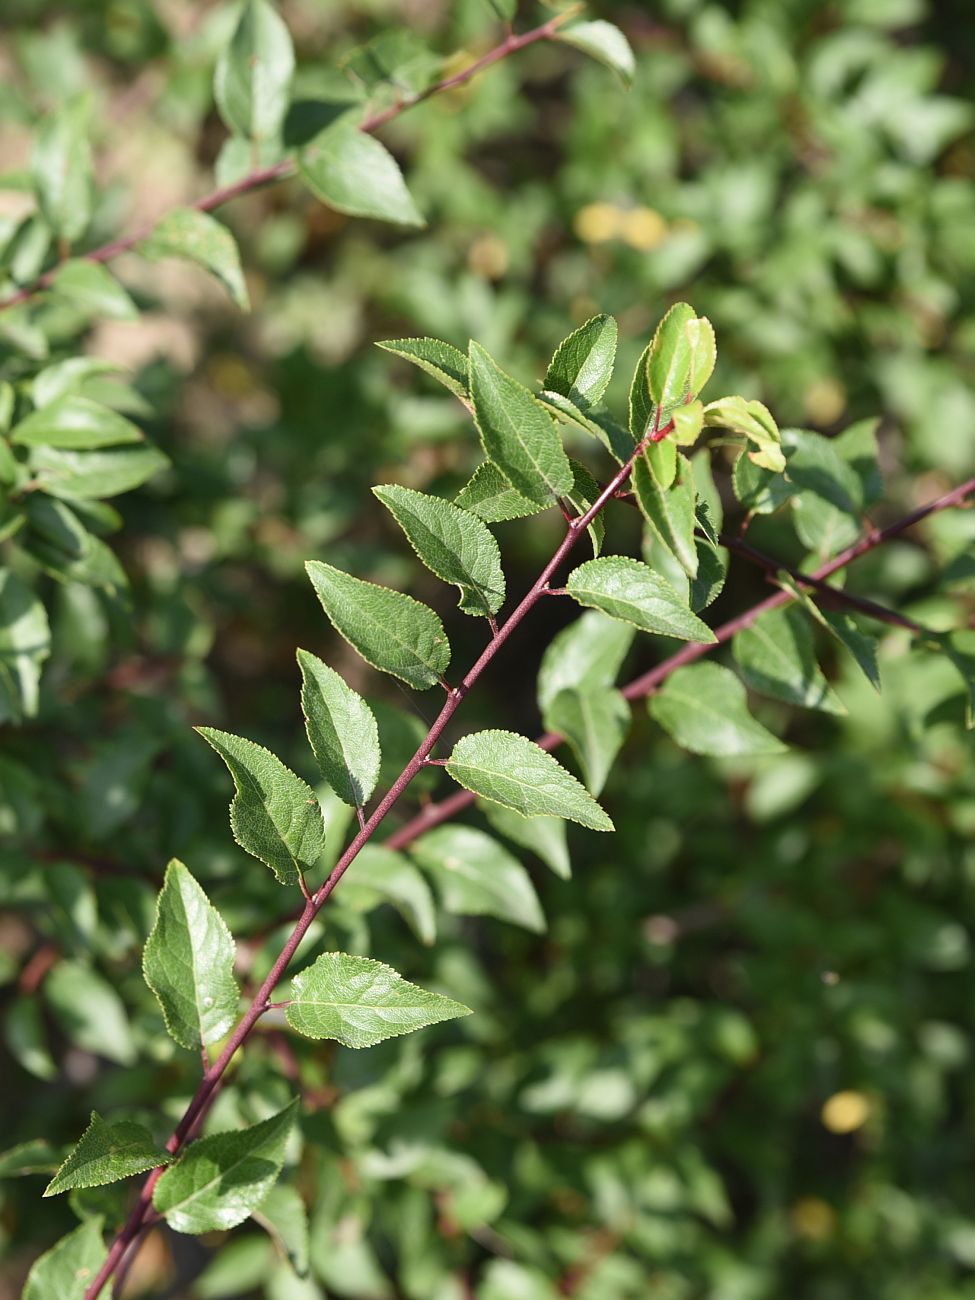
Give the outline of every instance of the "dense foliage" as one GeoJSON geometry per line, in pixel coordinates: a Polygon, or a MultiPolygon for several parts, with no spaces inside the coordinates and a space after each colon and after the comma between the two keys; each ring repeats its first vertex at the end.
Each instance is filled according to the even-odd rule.
{"type": "Polygon", "coordinates": [[[539,7],[487,0],[199,5],[11,0],[4,6],[0,207],[0,983],[5,1120],[0,1141],[0,1293],[81,1299],[165,1144],[285,945],[303,903],[308,924],[294,965],[203,1109],[202,1135],[153,1184],[154,1226],[130,1260],[125,1295],[292,1298],[769,1300],[975,1296],[975,1207],[968,1166],[973,775],[975,515],[956,507],[877,533],[975,473],[973,36],[965,5],[914,0],[690,0],[539,7]],[[492,651],[433,755],[346,875],[344,849],[399,775],[485,644],[492,651]],[[532,586],[567,533],[560,508],[586,521],[548,595],[532,586]],[[214,216],[189,206],[217,186],[240,189],[214,216]],[[569,741],[551,757],[526,739],[548,729],[569,741]]]}

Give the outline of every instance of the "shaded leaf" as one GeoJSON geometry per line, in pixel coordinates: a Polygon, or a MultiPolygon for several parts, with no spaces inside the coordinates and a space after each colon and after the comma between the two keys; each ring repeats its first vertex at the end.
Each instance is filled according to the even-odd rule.
{"type": "Polygon", "coordinates": [[[794,607],[772,610],[762,615],[748,627],[737,633],[732,643],[733,654],[745,683],[756,692],[793,704],[836,714],[846,714],[846,709],[831,689],[816,661],[812,632],[802,612],[794,607]]]}
{"type": "Polygon", "coordinates": [[[786,747],[751,716],[748,710],[745,688],[731,670],[713,663],[698,663],[680,668],[670,675],[662,687],[647,701],[650,714],[680,746],[694,753],[721,757],[784,752],[786,747]]]}
{"type": "Polygon", "coordinates": [[[551,703],[544,718],[546,728],[563,734],[576,754],[582,766],[587,787],[593,795],[598,795],[604,786],[614,761],[626,737],[630,721],[629,705],[620,692],[609,687],[590,687],[586,689],[572,688],[561,691],[551,703]]]}
{"type": "Polygon", "coordinates": [[[63,240],[71,244],[85,232],[91,218],[93,189],[92,157],[88,136],[91,103],[89,95],[78,95],[57,111],[43,117],[34,141],[31,163],[34,188],[40,210],[51,229],[63,240]]]}
{"type": "Polygon", "coordinates": [[[144,445],[92,451],[70,451],[43,446],[31,449],[30,464],[39,485],[55,496],[85,500],[105,498],[121,494],[140,486],[170,464],[168,458],[155,447],[144,445]]]}
{"type": "Polygon", "coordinates": [[[38,707],[41,667],[50,652],[50,629],[45,608],[26,584],[8,569],[0,569],[0,722],[8,720],[16,722],[35,715],[38,707]]]}
{"type": "Polygon", "coordinates": [[[484,520],[488,524],[504,522],[537,514],[545,507],[524,497],[514,489],[499,469],[489,460],[479,466],[470,480],[455,498],[455,504],[484,520]]]}
{"type": "Polygon", "coordinates": [[[62,960],[54,966],[43,985],[44,996],[69,1041],[80,1048],[129,1067],[135,1062],[137,1054],[124,1004],[113,985],[97,972],[79,962],[62,960]]]}
{"type": "Polygon", "coordinates": [[[138,311],[129,294],[110,271],[100,263],[84,258],[66,260],[53,275],[52,288],[63,298],[90,316],[127,321],[138,320],[138,311]]]}
{"type": "Polygon", "coordinates": [[[378,341],[376,346],[404,358],[435,378],[456,396],[466,403],[468,399],[468,360],[466,355],[446,342],[436,339],[423,337],[378,341]]]}
{"type": "Polygon", "coordinates": [[[358,911],[369,911],[384,902],[396,907],[424,945],[432,945],[436,935],[436,919],[433,899],[426,881],[402,854],[381,845],[367,844],[356,857],[354,867],[343,879],[342,903],[358,911]]]}
{"type": "Polygon", "coordinates": [[[49,405],[36,410],[15,426],[10,435],[11,442],[21,445],[42,445],[71,450],[97,449],[116,445],[143,441],[143,434],[133,423],[120,414],[85,397],[70,395],[60,398],[49,405]]]}
{"type": "Polygon", "coordinates": [[[696,517],[696,488],[690,465],[683,456],[677,455],[675,476],[670,486],[664,488],[659,485],[645,455],[641,455],[634,461],[632,480],[636,500],[645,518],[660,540],[675,556],[687,575],[692,578],[696,576],[698,568],[698,554],[695,537],[696,517]]]}
{"type": "Polygon", "coordinates": [[[560,818],[549,816],[526,817],[511,809],[492,802],[479,800],[478,806],[493,829],[514,843],[535,853],[561,879],[571,878],[571,863],[568,850],[566,822],[560,818]]]}
{"type": "Polygon", "coordinates": [[[599,315],[588,321],[564,340],[557,349],[549,365],[544,382],[545,389],[562,395],[578,406],[584,409],[599,401],[603,396],[612,376],[617,344],[618,328],[615,319],[607,315],[599,315]]]}
{"type": "Polygon", "coordinates": [[[82,1300],[103,1262],[106,1254],[102,1233],[102,1224],[100,1218],[91,1218],[69,1233],[36,1260],[30,1271],[23,1292],[23,1300],[82,1300]]]}
{"type": "Polygon", "coordinates": [[[612,686],[635,636],[633,627],[594,609],[584,613],[557,634],[545,651],[538,675],[537,692],[539,707],[543,715],[557,695],[563,690],[612,686]]]}
{"type": "Polygon", "coordinates": [[[411,848],[411,855],[434,877],[446,911],[460,915],[489,915],[535,932],[545,931],[545,918],[531,879],[522,864],[498,842],[480,830],[462,826],[440,826],[420,837],[411,848]]]}
{"type": "Polygon", "coordinates": [[[254,1211],[253,1216],[270,1235],[279,1251],[287,1260],[297,1277],[306,1277],[309,1266],[309,1235],[308,1216],[304,1201],[296,1188],[290,1185],[280,1183],[272,1187],[258,1208],[254,1211]]]}
{"type": "Polygon", "coordinates": [[[317,1039],[333,1039],[352,1049],[368,1047],[390,1038],[471,1013],[470,1009],[452,1000],[409,983],[388,965],[368,958],[337,952],[323,953],[310,967],[293,977],[290,1001],[286,1013],[289,1025],[304,1036],[317,1039]]]}

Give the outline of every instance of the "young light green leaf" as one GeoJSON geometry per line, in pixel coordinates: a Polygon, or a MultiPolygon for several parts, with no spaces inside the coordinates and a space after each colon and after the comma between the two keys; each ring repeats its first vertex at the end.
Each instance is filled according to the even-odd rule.
{"type": "Polygon", "coordinates": [[[102,1220],[98,1216],[86,1220],[37,1259],[31,1269],[24,1288],[22,1300],[83,1300],[106,1255],[102,1234],[102,1220]]]}
{"type": "Polygon", "coordinates": [[[353,115],[346,114],[327,126],[300,153],[298,166],[300,175],[314,195],[333,209],[349,215],[379,219],[406,226],[422,227],[426,224],[407,187],[397,161],[378,140],[360,130],[353,115]]]}
{"type": "Polygon", "coordinates": [[[52,287],[58,295],[90,316],[127,321],[137,320],[138,316],[137,308],[128,293],[106,267],[99,263],[83,258],[76,258],[63,263],[57,270],[52,279],[52,287]]]}
{"type": "Polygon", "coordinates": [[[642,630],[683,640],[714,643],[714,633],[683,603],[671,585],[646,565],[630,557],[608,556],[586,562],[571,573],[566,585],[567,592],[582,605],[601,610],[615,618],[630,622],[642,630]]]}
{"type": "Polygon", "coordinates": [[[43,117],[35,139],[31,160],[34,189],[40,210],[49,227],[66,243],[71,244],[85,232],[91,217],[93,189],[92,155],[88,138],[91,98],[86,94],[74,97],[57,111],[43,117]]]}
{"type": "Polygon", "coordinates": [[[830,687],[816,661],[812,632],[804,614],[794,607],[769,611],[735,636],[732,645],[733,655],[746,685],[759,693],[800,706],[835,714],[846,714],[846,709],[830,687]]]}
{"type": "Polygon", "coordinates": [[[558,29],[555,34],[555,39],[575,47],[611,69],[620,77],[624,85],[628,86],[632,83],[636,70],[636,63],[632,48],[623,32],[615,25],[603,20],[581,21],[558,29]]]}
{"type": "Polygon", "coordinates": [[[43,446],[32,449],[29,463],[39,486],[53,495],[70,499],[90,500],[110,497],[127,492],[141,485],[170,464],[168,458],[155,447],[144,445],[92,451],[72,451],[43,446]]]}
{"type": "Polygon", "coordinates": [[[120,414],[85,397],[73,395],[67,395],[33,412],[15,426],[10,435],[11,442],[18,445],[34,446],[41,445],[70,450],[87,450],[143,441],[143,434],[133,423],[120,414]]]}
{"type": "Polygon", "coordinates": [[[170,257],[176,257],[193,262],[208,271],[222,284],[238,307],[248,311],[249,301],[236,242],[228,228],[208,214],[191,208],[177,208],[164,215],[138,248],[147,257],[154,260],[170,257]]]}
{"type": "Polygon", "coordinates": [[[445,765],[449,775],[461,785],[479,796],[504,805],[525,816],[552,815],[577,822],[593,830],[608,831],[614,829],[610,818],[579,782],[550,755],[525,737],[502,730],[485,730],[462,737],[445,765]]]}
{"type": "Polygon", "coordinates": [[[683,403],[691,391],[690,382],[692,351],[690,326],[697,320],[693,307],[685,303],[676,303],[666,314],[660,322],[651,343],[647,360],[647,381],[650,398],[657,409],[655,427],[662,427],[669,419],[672,408],[683,403]]]}
{"type": "Polygon", "coordinates": [[[466,355],[446,342],[436,339],[423,337],[378,341],[376,346],[404,358],[435,378],[456,396],[466,403],[468,399],[468,360],[466,355]]]}
{"type": "Polygon", "coordinates": [[[320,806],[312,789],[268,750],[249,740],[207,727],[197,727],[198,732],[224,760],[233,778],[236,791],[230,806],[230,821],[234,837],[243,850],[267,864],[281,884],[296,884],[304,870],[315,867],[325,847],[325,829],[320,806]]]}
{"type": "Polygon", "coordinates": [[[189,1051],[218,1042],[232,1027],[239,1007],[239,991],[234,976],[235,944],[226,925],[188,869],[175,858],[168,864],[163,886],[157,901],[155,920],[143,952],[143,976],[160,1004],[169,1035],[189,1051]]]}
{"type": "Polygon", "coordinates": [[[557,634],[544,653],[537,680],[537,692],[539,707],[543,715],[560,692],[564,690],[612,686],[635,636],[634,627],[596,610],[584,613],[557,634]]]}
{"type": "Polygon", "coordinates": [[[732,671],[715,663],[699,663],[683,667],[674,672],[648,702],[650,714],[680,746],[694,753],[720,757],[784,752],[786,747],[751,716],[748,710],[745,689],[732,671]]]}
{"type": "Polygon", "coordinates": [[[705,317],[699,317],[688,322],[685,328],[690,347],[690,364],[688,378],[688,392],[695,397],[703,390],[714,371],[717,353],[715,333],[711,322],[705,317]]]}
{"type": "Polygon", "coordinates": [[[367,912],[383,903],[388,903],[399,911],[423,944],[432,945],[436,935],[436,919],[433,899],[426,881],[403,855],[383,846],[367,844],[357,855],[354,869],[344,877],[341,898],[343,905],[352,907],[354,911],[367,912]]]}
{"type": "Polygon", "coordinates": [[[168,1163],[171,1157],[155,1143],[150,1132],[143,1125],[128,1121],[106,1122],[93,1109],[88,1127],[61,1165],[43,1193],[44,1198],[56,1195],[74,1188],[86,1188],[110,1184],[168,1163]]]}
{"type": "Polygon", "coordinates": [[[754,444],[757,450],[747,452],[750,458],[756,465],[777,473],[782,472],[786,466],[778,426],[768,409],[758,400],[747,400],[739,395],[720,399],[705,406],[704,411],[704,426],[725,428],[745,437],[754,444]]]}
{"type": "Polygon", "coordinates": [[[422,562],[443,581],[457,585],[461,590],[460,610],[473,616],[492,617],[504,603],[505,583],[498,544],[484,523],[473,514],[445,500],[397,485],[373,487],[373,493],[392,513],[422,562]]]}
{"type": "Polygon", "coordinates": [[[460,915],[489,915],[537,933],[545,932],[545,919],[535,889],[525,868],[502,845],[482,831],[462,826],[441,826],[420,837],[410,850],[417,862],[434,878],[447,912],[460,915]]]}
{"type": "Polygon", "coordinates": [[[630,722],[630,707],[620,692],[608,687],[590,687],[586,689],[572,688],[561,691],[551,703],[544,717],[545,728],[563,734],[582,764],[587,788],[596,797],[602,791],[616,757],[626,737],[630,722]]]}
{"type": "Polygon", "coordinates": [[[239,20],[229,43],[218,60],[214,80],[214,95],[222,118],[231,131],[250,140],[262,140],[276,135],[280,130],[289,102],[289,89],[294,67],[294,52],[288,29],[271,4],[264,0],[245,0],[239,20]]]}
{"type": "Polygon", "coordinates": [[[0,722],[9,720],[16,722],[35,715],[38,707],[41,667],[50,652],[50,629],[44,605],[24,582],[7,568],[0,571],[0,722]]]}
{"type": "Polygon", "coordinates": [[[362,808],[373,793],[380,770],[381,754],[377,725],[373,714],[365,700],[349,687],[340,676],[314,655],[299,648],[297,657],[302,676],[301,699],[309,742],[325,779],[339,798],[353,808],[362,808]]]}
{"type": "Polygon", "coordinates": [[[734,492],[740,503],[752,514],[771,514],[786,502],[794,492],[793,486],[783,473],[776,473],[755,463],[744,450],[736,460],[732,479],[734,492]]]}
{"type": "Polygon", "coordinates": [[[683,456],[677,456],[677,472],[670,487],[661,488],[645,455],[640,455],[634,463],[632,481],[638,504],[645,518],[660,540],[675,556],[686,574],[691,578],[696,576],[698,568],[698,554],[695,539],[696,515],[696,488],[690,465],[683,456]]]}
{"type": "Polygon", "coordinates": [[[545,507],[527,499],[515,490],[496,465],[486,460],[477,469],[472,477],[455,498],[455,504],[477,516],[489,524],[504,522],[537,514],[545,507]]]}
{"type": "Polygon", "coordinates": [[[43,989],[46,1000],[65,1034],[74,1045],[124,1066],[130,1066],[134,1063],[137,1053],[124,1003],[113,985],[98,972],[76,961],[63,960],[57,963],[45,980],[43,989]]]}
{"type": "Polygon", "coordinates": [[[290,1133],[296,1117],[298,1102],[296,1098],[284,1110],[264,1121],[243,1130],[207,1136],[190,1144],[177,1161],[163,1173],[154,1190],[153,1205],[174,1231],[195,1234],[233,1228],[249,1217],[262,1203],[280,1174],[290,1133]]]}
{"type": "Polygon", "coordinates": [[[407,595],[355,578],[320,561],[308,561],[306,569],[323,608],[336,629],[369,664],[402,680],[415,689],[423,690],[441,681],[450,661],[450,647],[441,621],[430,608],[407,595]]]}
{"type": "Polygon", "coordinates": [[[473,340],[470,345],[470,381],[475,417],[485,452],[519,493],[540,505],[548,505],[572,489],[572,470],[553,421],[528,390],[501,370],[485,350],[473,340]]]}
{"type": "Polygon", "coordinates": [[[691,446],[696,442],[703,428],[704,418],[704,405],[698,398],[688,403],[672,409],[670,417],[673,423],[673,429],[670,437],[676,446],[691,446]]]}
{"type": "Polygon", "coordinates": [[[350,1048],[369,1047],[390,1038],[471,1013],[470,1009],[452,1000],[409,983],[388,965],[368,958],[336,952],[325,952],[309,967],[294,977],[291,988],[291,1000],[286,1011],[288,1023],[298,1033],[313,1039],[333,1039],[350,1048]]]}
{"type": "Polygon", "coordinates": [[[607,315],[599,315],[592,318],[566,338],[558,347],[549,365],[544,382],[545,389],[562,395],[584,410],[602,398],[611,380],[617,345],[618,327],[614,318],[607,315]]]}
{"type": "Polygon", "coordinates": [[[553,699],[544,720],[547,730],[561,733],[572,747],[582,767],[589,792],[599,796],[629,730],[629,705],[620,693],[609,686],[591,686],[587,689],[570,688],[561,692],[553,699]]]}
{"type": "Polygon", "coordinates": [[[478,807],[494,830],[512,842],[535,853],[560,879],[571,879],[571,863],[568,850],[566,822],[560,818],[549,816],[527,817],[511,809],[490,801],[478,800],[478,807]]]}

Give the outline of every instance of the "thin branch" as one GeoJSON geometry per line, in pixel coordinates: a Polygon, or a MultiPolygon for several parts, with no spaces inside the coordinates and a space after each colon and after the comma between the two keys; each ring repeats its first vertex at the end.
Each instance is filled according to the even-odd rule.
{"type": "MultiPolygon", "coordinates": [[[[566,534],[526,595],[510,614],[457,687],[451,688],[441,710],[420,746],[340,858],[322,887],[306,902],[293,931],[249,1007],[236,1026],[216,1061],[210,1066],[165,1148],[173,1155],[177,1154],[199,1125],[232,1060],[271,1003],[271,995],[281,981],[301,941],[320,910],[355,859],[427,761],[455,712],[517,627],[541,600],[555,572],[573,549],[587,527],[629,477],[636,458],[643,452],[645,443],[641,442],[589,509],[566,529],[566,534]]],[[[163,1166],[150,1171],[129,1218],[116,1237],[97,1275],[84,1293],[84,1300],[95,1300],[136,1239],[151,1208],[154,1189],[163,1171],[163,1166]]]]}
{"type": "MultiPolygon", "coordinates": [[[[372,134],[405,112],[439,94],[462,86],[487,68],[537,42],[552,39],[561,25],[578,12],[578,6],[555,16],[543,24],[519,36],[509,34],[506,39],[458,73],[443,79],[420,93],[403,99],[385,109],[367,116],[360,125],[361,132],[372,134]]],[[[256,168],[233,183],[217,188],[187,206],[205,214],[240,196],[292,176],[296,170],[295,160],[288,158],[268,166],[256,168]]],[[[149,236],[164,214],[154,221],[86,253],[76,254],[80,259],[98,263],[105,263],[130,250],[149,236]]],[[[12,308],[51,286],[69,253],[64,252],[59,263],[0,302],[0,312],[12,308]]]]}
{"type": "MultiPolygon", "coordinates": [[[[622,694],[631,702],[649,696],[677,669],[695,661],[731,639],[737,632],[750,625],[762,614],[786,604],[795,598],[789,591],[780,590],[715,630],[716,641],[712,643],[690,643],[648,672],[635,679],[622,689],[622,694]]],[[[879,530],[874,529],[811,575],[804,576],[818,584],[870,551],[904,533],[926,518],[943,510],[961,505],[975,493],[975,477],[879,530]]],[[[394,850],[403,849],[425,832],[449,820],[474,803],[475,796],[466,790],[458,790],[444,800],[427,804],[415,816],[386,839],[383,845],[394,850]]],[[[550,752],[564,741],[559,733],[550,732],[538,737],[535,743],[550,752]]]]}

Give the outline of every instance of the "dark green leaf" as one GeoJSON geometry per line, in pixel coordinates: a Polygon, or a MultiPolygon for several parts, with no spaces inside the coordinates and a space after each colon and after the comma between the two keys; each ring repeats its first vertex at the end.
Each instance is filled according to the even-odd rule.
{"type": "Polygon", "coordinates": [[[362,808],[373,793],[380,770],[381,754],[377,725],[369,706],[341,677],[314,655],[299,649],[297,656],[302,675],[301,699],[309,742],[325,779],[339,798],[353,808],[362,808]]]}
{"type": "Polygon", "coordinates": [[[498,842],[481,831],[464,826],[441,826],[420,837],[410,850],[419,864],[433,876],[447,911],[460,915],[488,915],[539,933],[545,931],[545,918],[531,879],[521,864],[498,842]]]}
{"type": "Polygon", "coordinates": [[[683,667],[671,674],[663,685],[648,701],[650,714],[680,746],[695,753],[720,757],[784,752],[785,746],[754,719],[748,712],[745,689],[731,670],[712,663],[700,663],[683,667]]]}
{"type": "Polygon", "coordinates": [[[829,686],[816,661],[813,637],[805,615],[793,607],[769,611],[736,635],[732,643],[733,654],[746,684],[755,691],[792,704],[836,714],[846,714],[846,709],[829,686]]]}

